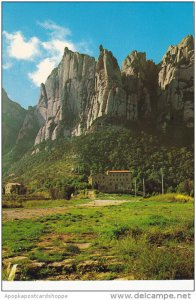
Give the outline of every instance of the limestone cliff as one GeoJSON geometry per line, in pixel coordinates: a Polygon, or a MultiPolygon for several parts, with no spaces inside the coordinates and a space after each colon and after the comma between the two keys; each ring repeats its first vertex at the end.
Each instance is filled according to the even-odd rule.
{"type": "Polygon", "coordinates": [[[96,65],[95,82],[95,92],[92,98],[91,103],[89,107],[87,119],[87,129],[89,129],[95,120],[103,116],[126,117],[126,94],[123,88],[122,83],[121,73],[116,59],[113,55],[112,52],[108,51],[101,46],[100,47],[100,54],[96,65]]]}
{"type": "Polygon", "coordinates": [[[176,125],[180,124],[186,126],[184,127],[193,128],[194,124],[194,55],[194,44],[193,37],[190,35],[185,38],[176,46],[170,46],[161,63],[160,70],[158,77],[158,81],[160,89],[158,96],[159,116],[159,121],[164,130],[169,125],[176,125]]]}
{"type": "MultiPolygon", "coordinates": [[[[85,127],[86,124],[84,118],[86,109],[89,105],[94,94],[95,68],[95,59],[87,55],[83,55],[78,53],[74,53],[66,48],[65,49],[62,60],[57,68],[54,69],[46,81],[46,83],[41,85],[41,93],[37,109],[37,114],[38,114],[41,127],[36,138],[35,143],[36,144],[48,139],[56,139],[59,135],[70,136],[75,127],[80,124],[80,128],[85,127]]],[[[78,135],[83,131],[79,129],[78,135]]]]}
{"type": "Polygon", "coordinates": [[[132,53],[128,55],[126,59],[123,61],[122,68],[123,87],[126,92],[126,116],[127,120],[132,121],[139,121],[146,120],[153,118],[153,114],[156,104],[154,99],[156,95],[157,85],[157,67],[154,62],[150,60],[146,60],[146,53],[138,53],[137,51],[133,51],[132,53]]]}
{"type": "Polygon", "coordinates": [[[133,123],[139,124],[140,128],[144,128],[148,125],[163,133],[171,129],[171,125],[177,128],[193,128],[193,109],[194,89],[193,82],[194,48],[192,36],[187,36],[176,46],[170,46],[161,63],[157,65],[151,60],[146,60],[146,54],[135,51],[131,52],[124,61],[120,70],[116,59],[111,52],[100,46],[100,53],[97,61],[90,56],[72,52],[66,48],[62,60],[57,68],[54,69],[46,81],[46,83],[41,85],[41,92],[39,102],[36,109],[36,114],[39,121],[40,128],[35,141],[35,145],[47,139],[55,140],[58,136],[66,136],[79,135],[95,129],[97,124],[104,121],[104,124],[110,124],[109,120],[113,119],[119,125],[131,127],[133,123]]]}

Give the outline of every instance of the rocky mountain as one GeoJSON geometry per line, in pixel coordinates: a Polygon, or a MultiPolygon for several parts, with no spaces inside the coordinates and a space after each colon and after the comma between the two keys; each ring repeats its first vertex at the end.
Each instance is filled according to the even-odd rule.
{"type": "Polygon", "coordinates": [[[167,52],[164,56],[160,65],[160,70],[158,76],[158,82],[159,86],[158,95],[158,106],[159,114],[158,119],[160,122],[163,129],[166,129],[169,125],[175,127],[177,126],[182,128],[193,128],[194,124],[194,42],[192,36],[187,36],[176,46],[170,46],[167,52]]]}
{"type": "Polygon", "coordinates": [[[67,136],[80,135],[106,125],[131,127],[134,125],[143,128],[150,127],[164,133],[172,131],[176,134],[179,130],[185,132],[193,127],[194,85],[194,46],[193,37],[190,35],[185,38],[176,46],[170,46],[161,63],[157,65],[151,60],[146,60],[146,54],[132,51],[123,62],[121,70],[116,59],[111,52],[100,46],[100,54],[97,61],[92,57],[73,52],[65,48],[64,55],[58,67],[54,69],[46,81],[46,83],[41,85],[41,92],[39,102],[36,109],[36,113],[39,120],[40,129],[35,140],[35,145],[47,139],[55,140],[58,136],[67,136]]]}
{"type": "Polygon", "coordinates": [[[116,59],[111,52],[100,46],[100,53],[97,60],[90,56],[72,52],[66,48],[62,60],[49,76],[44,84],[41,84],[41,90],[38,105],[25,110],[8,98],[4,90],[2,91],[3,115],[3,178],[6,183],[11,178],[26,183],[35,190],[42,190],[61,181],[65,183],[65,178],[75,186],[86,184],[85,179],[91,172],[104,172],[109,169],[132,169],[140,180],[145,176],[146,180],[153,190],[159,179],[160,168],[164,168],[165,180],[168,191],[177,191],[180,185],[187,185],[187,179],[192,186],[193,179],[194,85],[194,45],[192,36],[187,36],[176,46],[170,46],[159,65],[147,59],[145,53],[133,51],[126,57],[120,68],[116,59]],[[65,137],[79,136],[76,138],[66,139],[65,137]],[[53,143],[39,143],[53,140],[53,143]],[[38,144],[40,147],[31,147],[38,144]]]}
{"type": "Polygon", "coordinates": [[[63,58],[58,67],[54,69],[46,81],[46,83],[41,85],[41,93],[38,105],[37,106],[37,114],[41,127],[34,143],[38,144],[42,141],[48,139],[55,140],[59,135],[70,136],[72,132],[78,125],[82,126],[82,122],[85,122],[85,115],[87,107],[90,105],[94,93],[95,71],[96,63],[94,58],[81,54],[72,52],[65,48],[63,58]]]}
{"type": "Polygon", "coordinates": [[[100,46],[100,53],[97,61],[92,57],[65,49],[63,57],[57,68],[52,71],[45,83],[41,84],[39,101],[36,107],[30,107],[27,112],[17,104],[11,101],[3,89],[3,150],[8,151],[16,143],[37,145],[46,140],[54,140],[60,137],[78,136],[104,127],[125,127],[131,129],[145,130],[174,139],[183,139],[193,142],[194,110],[194,43],[192,35],[188,35],[176,46],[169,47],[161,62],[157,65],[151,60],[147,60],[145,53],[133,51],[123,61],[121,70],[113,53],[100,46]]]}
{"type": "Polygon", "coordinates": [[[143,121],[147,122],[150,118],[152,122],[155,116],[156,104],[157,106],[156,100],[157,102],[156,96],[158,87],[157,80],[158,73],[158,69],[154,62],[146,59],[146,53],[139,53],[136,51],[131,52],[123,62],[122,69],[123,87],[126,92],[126,119],[130,121],[143,121]]]}
{"type": "Polygon", "coordinates": [[[9,99],[7,94],[3,88],[2,90],[2,126],[3,150],[4,160],[7,160],[8,157],[12,157],[13,160],[18,159],[30,149],[33,145],[39,129],[40,127],[38,118],[36,110],[36,107],[29,107],[27,111],[18,104],[9,99]]]}
{"type": "Polygon", "coordinates": [[[34,141],[37,135],[38,131],[40,127],[39,119],[37,114],[36,107],[29,106],[25,117],[23,121],[22,127],[21,127],[17,137],[16,144],[22,143],[31,145],[34,141]]]}
{"type": "Polygon", "coordinates": [[[2,146],[3,154],[7,153],[16,143],[18,135],[23,123],[24,119],[26,115],[26,110],[23,108],[18,104],[9,99],[8,95],[7,94],[3,88],[2,90],[2,130],[3,144],[2,146]]]}

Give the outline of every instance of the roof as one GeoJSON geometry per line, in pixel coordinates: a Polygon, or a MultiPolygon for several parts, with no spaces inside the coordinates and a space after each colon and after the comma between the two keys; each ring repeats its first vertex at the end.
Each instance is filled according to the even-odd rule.
{"type": "Polygon", "coordinates": [[[110,170],[106,172],[110,173],[132,173],[130,171],[126,170],[110,170]]]}

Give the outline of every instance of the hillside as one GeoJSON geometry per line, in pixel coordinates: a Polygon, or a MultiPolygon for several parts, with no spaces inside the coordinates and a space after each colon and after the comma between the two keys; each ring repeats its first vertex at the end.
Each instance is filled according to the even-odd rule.
{"type": "Polygon", "coordinates": [[[167,192],[178,191],[186,192],[193,195],[193,146],[177,146],[165,144],[157,137],[143,133],[137,134],[132,133],[128,130],[122,129],[120,130],[107,130],[95,132],[84,136],[64,140],[60,139],[52,142],[45,142],[36,147],[33,156],[30,151],[20,160],[13,163],[11,167],[4,170],[4,181],[8,179],[9,174],[14,173],[18,175],[14,178],[23,182],[33,191],[40,191],[47,190],[51,187],[68,184],[73,186],[77,189],[83,189],[88,187],[87,179],[91,172],[103,172],[109,169],[131,169],[133,176],[133,180],[137,179],[138,188],[141,192],[143,177],[145,180],[147,193],[161,192],[161,178],[160,169],[163,168],[165,189],[167,192]]]}
{"type": "Polygon", "coordinates": [[[3,140],[2,149],[3,154],[7,153],[16,143],[19,132],[23,124],[27,111],[23,108],[17,103],[10,100],[7,94],[3,88],[2,90],[2,136],[3,140]]]}
{"type": "Polygon", "coordinates": [[[3,88],[2,90],[2,137],[3,143],[2,141],[3,167],[3,171],[8,168],[17,161],[20,160],[23,155],[34,145],[34,141],[36,136],[39,129],[39,123],[37,117],[35,113],[35,107],[29,107],[27,111],[18,104],[19,103],[14,102],[8,98],[7,94],[3,88]]]}
{"type": "Polygon", "coordinates": [[[164,171],[165,188],[169,191],[175,191],[180,190],[193,194],[193,161],[194,73],[194,44],[193,37],[189,35],[182,40],[178,45],[169,47],[161,62],[157,65],[151,60],[146,60],[146,53],[132,51],[123,62],[121,70],[113,53],[100,46],[100,53],[97,61],[92,57],[65,49],[63,57],[59,64],[48,77],[45,84],[41,84],[41,92],[37,106],[31,107],[26,111],[15,103],[10,101],[3,90],[3,100],[7,105],[3,104],[3,145],[4,149],[3,164],[3,181],[13,180],[22,181],[33,191],[47,190],[54,186],[68,184],[77,189],[88,187],[87,178],[91,172],[104,172],[109,169],[128,169],[132,171],[133,179],[138,181],[138,188],[141,189],[141,181],[145,178],[147,193],[160,192],[160,168],[164,171]]]}

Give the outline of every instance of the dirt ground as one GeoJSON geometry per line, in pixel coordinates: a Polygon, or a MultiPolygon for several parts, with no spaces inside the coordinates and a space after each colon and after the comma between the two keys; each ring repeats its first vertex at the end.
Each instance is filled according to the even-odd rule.
{"type": "Polygon", "coordinates": [[[34,208],[28,209],[24,208],[10,209],[3,209],[3,221],[15,220],[24,219],[32,219],[41,217],[54,214],[63,214],[68,211],[69,211],[70,208],[77,207],[97,207],[102,206],[121,205],[122,203],[129,202],[126,200],[94,200],[85,204],[78,204],[74,206],[65,207],[39,208],[34,208]]]}

